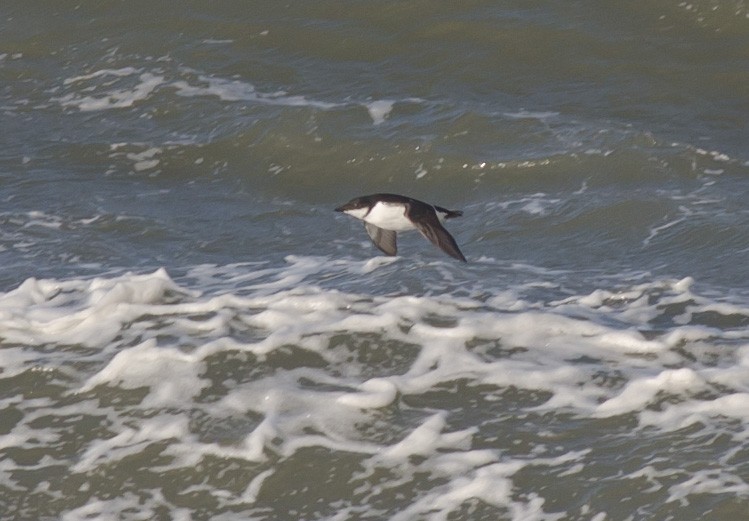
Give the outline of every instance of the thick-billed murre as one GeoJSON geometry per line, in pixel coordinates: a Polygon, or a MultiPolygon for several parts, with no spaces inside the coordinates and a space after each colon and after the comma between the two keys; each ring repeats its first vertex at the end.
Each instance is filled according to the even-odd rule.
{"type": "Polygon", "coordinates": [[[401,195],[384,193],[358,197],[335,209],[338,212],[342,212],[364,221],[366,230],[376,247],[386,254],[391,256],[397,254],[396,231],[418,230],[421,234],[447,254],[463,262],[467,262],[454,239],[441,224],[444,220],[462,215],[462,211],[450,210],[401,195]]]}

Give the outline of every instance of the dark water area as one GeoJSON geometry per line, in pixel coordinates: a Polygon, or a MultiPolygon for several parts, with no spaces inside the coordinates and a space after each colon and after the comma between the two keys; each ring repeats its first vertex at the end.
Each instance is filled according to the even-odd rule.
{"type": "Polygon", "coordinates": [[[0,510],[10,519],[430,519],[590,520],[739,518],[749,507],[747,427],[749,423],[749,209],[749,8],[744,1],[520,2],[400,2],[40,2],[4,2],[0,8],[0,510]],[[398,234],[399,256],[383,257],[371,244],[361,223],[332,209],[359,194],[401,193],[465,213],[447,224],[469,262],[456,263],[417,234],[398,234]]]}

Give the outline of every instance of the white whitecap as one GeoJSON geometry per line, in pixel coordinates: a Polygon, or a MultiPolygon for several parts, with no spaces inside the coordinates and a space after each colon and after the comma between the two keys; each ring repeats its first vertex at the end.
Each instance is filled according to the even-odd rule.
{"type": "Polygon", "coordinates": [[[391,382],[385,379],[375,378],[364,382],[358,386],[359,392],[344,394],[337,398],[338,402],[349,406],[361,408],[378,408],[386,406],[392,403],[395,399],[397,395],[397,387],[391,382]]]}
{"type": "MultiPolygon", "coordinates": [[[[74,92],[55,99],[64,107],[72,107],[84,112],[126,108],[131,107],[138,102],[145,100],[158,88],[165,84],[165,79],[162,75],[145,72],[139,75],[137,84],[130,88],[121,88],[108,91],[99,95],[84,95],[74,92]]],[[[71,79],[75,82],[94,77],[95,74],[71,79]]],[[[127,73],[134,72],[127,69],[127,73]]]]}
{"type": "Polygon", "coordinates": [[[395,101],[391,100],[378,100],[367,103],[366,107],[373,122],[376,125],[382,124],[392,111],[395,101]]]}

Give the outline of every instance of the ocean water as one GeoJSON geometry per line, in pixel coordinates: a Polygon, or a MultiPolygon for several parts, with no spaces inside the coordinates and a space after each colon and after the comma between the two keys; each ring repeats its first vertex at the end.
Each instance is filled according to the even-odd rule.
{"type": "Polygon", "coordinates": [[[26,2],[0,4],[0,515],[3,520],[429,520],[739,520],[749,513],[749,74],[749,4],[738,0],[576,1],[404,1],[26,2]],[[447,224],[469,262],[457,263],[416,234],[400,234],[398,257],[384,257],[370,243],[361,223],[332,210],[356,195],[398,192],[465,213],[447,224]]]}

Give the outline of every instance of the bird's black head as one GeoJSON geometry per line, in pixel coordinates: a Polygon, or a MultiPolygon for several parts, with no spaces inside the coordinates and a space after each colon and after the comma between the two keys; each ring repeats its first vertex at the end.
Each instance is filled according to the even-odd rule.
{"type": "Polygon", "coordinates": [[[337,212],[345,212],[358,209],[369,208],[371,205],[371,198],[368,196],[364,196],[355,198],[348,202],[334,209],[337,212]]]}

